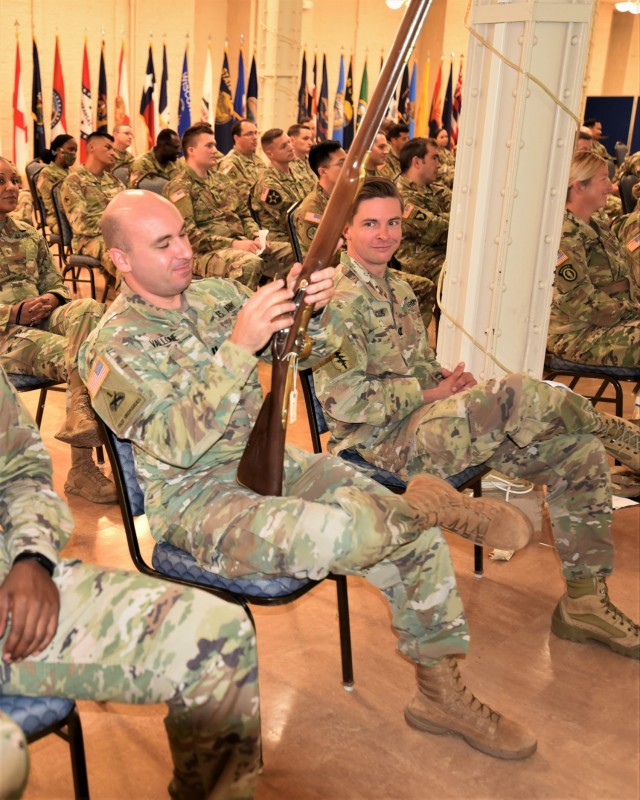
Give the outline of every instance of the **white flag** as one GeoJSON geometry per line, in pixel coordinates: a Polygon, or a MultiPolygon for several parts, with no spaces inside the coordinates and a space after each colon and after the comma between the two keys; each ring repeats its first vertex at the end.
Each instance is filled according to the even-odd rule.
{"type": "Polygon", "coordinates": [[[210,45],[207,50],[207,58],[206,62],[202,93],[200,121],[209,123],[213,128],[215,119],[213,100],[213,91],[212,68],[211,50],[210,45]]]}

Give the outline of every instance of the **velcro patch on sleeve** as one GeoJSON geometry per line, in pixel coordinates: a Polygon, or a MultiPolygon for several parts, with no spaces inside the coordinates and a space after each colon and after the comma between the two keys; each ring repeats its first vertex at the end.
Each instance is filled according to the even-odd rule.
{"type": "Polygon", "coordinates": [[[170,199],[172,203],[176,203],[177,202],[185,197],[186,197],[186,193],[183,189],[179,189],[170,195],[170,199]]]}
{"type": "Polygon", "coordinates": [[[95,363],[92,371],[86,383],[86,387],[91,397],[94,398],[110,372],[110,367],[104,362],[102,358],[98,358],[95,363]]]}
{"type": "Polygon", "coordinates": [[[322,217],[320,213],[308,212],[304,216],[304,220],[313,223],[320,223],[322,217]]]}
{"type": "Polygon", "coordinates": [[[563,251],[558,251],[558,253],[556,263],[556,268],[558,268],[559,267],[569,259],[569,256],[562,252],[563,251]]]}
{"type": "Polygon", "coordinates": [[[574,267],[568,264],[561,268],[559,272],[559,276],[564,280],[568,282],[574,282],[577,278],[577,273],[574,267]]]}
{"type": "Polygon", "coordinates": [[[640,234],[633,238],[626,244],[626,248],[632,253],[640,247],[640,234]]]}

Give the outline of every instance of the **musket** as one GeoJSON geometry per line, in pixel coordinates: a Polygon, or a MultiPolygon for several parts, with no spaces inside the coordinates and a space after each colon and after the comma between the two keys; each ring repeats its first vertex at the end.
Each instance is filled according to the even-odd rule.
{"type": "Polygon", "coordinates": [[[329,263],[335,251],[363,176],[366,156],[374,140],[399,80],[404,65],[419,33],[432,0],[411,0],[401,24],[393,46],[382,70],[370,103],[359,127],[295,284],[293,301],[296,306],[293,325],[273,335],[271,342],[272,369],[271,388],[263,403],[239,464],[237,478],[238,483],[262,495],[281,495],[282,489],[286,432],[291,408],[292,394],[296,389],[297,365],[310,354],[311,344],[306,332],[314,305],[303,303],[304,292],[309,283],[309,276],[329,263]]]}

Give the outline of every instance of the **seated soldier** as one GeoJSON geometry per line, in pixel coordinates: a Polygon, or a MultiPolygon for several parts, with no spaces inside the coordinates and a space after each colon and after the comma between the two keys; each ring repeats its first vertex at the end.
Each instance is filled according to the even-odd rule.
{"type": "Polygon", "coordinates": [[[262,172],[251,193],[251,202],[253,210],[257,213],[261,227],[269,230],[273,240],[280,242],[289,242],[286,214],[291,205],[298,200],[302,200],[306,193],[290,167],[296,157],[289,137],[282,129],[269,129],[261,138],[261,146],[271,165],[262,172]]]}
{"type": "Polygon", "coordinates": [[[239,191],[243,191],[248,199],[251,189],[266,168],[266,164],[256,153],[258,142],[258,133],[255,123],[244,118],[235,123],[232,129],[234,145],[233,149],[223,157],[219,164],[219,171],[231,179],[239,191]]]}
{"type": "Polygon", "coordinates": [[[101,217],[109,201],[124,188],[123,184],[110,174],[114,161],[113,137],[107,133],[92,132],[86,140],[86,163],[70,174],[62,183],[60,191],[60,199],[73,233],[72,246],[75,253],[88,255],[100,260],[104,271],[111,283],[117,283],[118,279],[117,272],[109,256],[100,232],[101,217]]]}
{"type": "Polygon", "coordinates": [[[636,202],[634,210],[623,218],[622,222],[617,231],[618,238],[631,257],[632,267],[635,283],[640,286],[640,181],[633,186],[632,195],[636,202]]]}
{"type": "Polygon", "coordinates": [[[640,288],[634,274],[632,253],[622,245],[606,224],[594,216],[603,208],[611,185],[606,162],[593,152],[579,152],[574,155],[571,167],[562,233],[557,261],[547,345],[550,352],[560,357],[586,364],[640,367],[640,288]]]}
{"type": "Polygon", "coordinates": [[[51,148],[43,153],[42,159],[46,165],[37,176],[36,185],[43,202],[46,214],[46,225],[52,233],[59,233],[57,220],[52,195],[53,187],[63,182],[70,173],[70,169],[76,161],[78,146],[74,137],[67,134],[59,134],[51,143],[51,148]]]}
{"type": "MultiPolygon", "coordinates": [[[[166,702],[169,710],[165,721],[174,771],[168,794],[175,800],[218,797],[253,798],[260,757],[256,650],[253,626],[241,606],[224,602],[213,595],[128,571],[108,569],[58,557],[74,526],[66,505],[52,490],[51,463],[35,426],[0,369],[0,616],[0,695],[50,695],[72,699],[146,704],[166,702]]],[[[0,711],[0,798],[19,798],[28,780],[29,756],[22,731],[12,719],[0,711]]]]}
{"type": "Polygon", "coordinates": [[[380,176],[386,163],[389,152],[389,145],[385,135],[379,132],[376,136],[365,161],[365,172],[367,176],[372,177],[380,176]]]}
{"type": "Polygon", "coordinates": [[[639,627],[609,601],[606,578],[613,570],[614,547],[611,535],[611,482],[606,450],[640,473],[640,430],[622,420],[595,411],[591,403],[570,391],[521,375],[508,375],[479,385],[460,363],[452,372],[441,367],[429,347],[408,286],[394,276],[386,265],[401,239],[402,202],[396,187],[386,180],[368,178],[359,194],[346,227],[347,252],[339,269],[334,302],[348,332],[338,352],[316,371],[316,387],[331,433],[329,448],[334,454],[353,447],[367,462],[394,472],[406,480],[425,471],[445,478],[471,466],[485,464],[507,475],[547,485],[547,500],[557,552],[561,559],[567,590],[553,612],[552,629],[557,636],[579,642],[594,638],[624,656],[640,659],[639,627]]]}
{"type": "MultiPolygon", "coordinates": [[[[315,145],[310,149],[309,160],[312,168],[318,179],[316,187],[302,202],[295,213],[295,225],[302,256],[306,256],[341,170],[346,154],[339,142],[330,140],[315,145]]],[[[433,314],[437,287],[428,278],[398,271],[398,276],[407,281],[411,286],[417,298],[425,328],[428,330],[433,314]]],[[[340,250],[337,250],[331,265],[336,266],[340,259],[340,250]]]]}
{"type": "Polygon", "coordinates": [[[437,133],[435,137],[435,141],[438,146],[438,154],[440,162],[440,167],[438,173],[437,180],[446,186],[451,189],[453,185],[455,166],[455,155],[453,150],[449,148],[449,133],[445,128],[441,128],[437,133]]]}
{"type": "Polygon", "coordinates": [[[178,158],[180,151],[180,139],[175,131],[167,128],[162,130],[158,133],[155,147],[135,159],[132,164],[129,179],[129,188],[137,188],[141,179],[153,177],[161,177],[169,181],[177,175],[182,168],[182,164],[178,163],[178,158]]]}
{"type": "Polygon", "coordinates": [[[186,129],[182,139],[182,147],[186,162],[185,169],[165,187],[164,193],[178,209],[185,220],[187,233],[194,251],[194,273],[202,277],[231,277],[255,290],[263,275],[286,274],[294,261],[290,244],[266,242],[264,252],[258,234],[258,227],[250,214],[244,192],[229,178],[218,171],[211,171],[215,160],[215,142],[212,130],[205,122],[186,129]]]}
{"type": "MultiPolygon", "coordinates": [[[[133,443],[137,472],[145,489],[145,506],[152,535],[192,552],[205,568],[226,575],[286,575],[319,579],[330,573],[362,575],[382,591],[390,603],[400,651],[417,665],[418,692],[406,712],[408,723],[421,730],[461,735],[472,746],[500,758],[525,758],[536,749],[535,739],[527,730],[479,703],[465,687],[456,662],[468,647],[468,633],[446,544],[437,526],[438,522],[485,544],[496,539],[524,546],[531,533],[524,519],[506,504],[463,496],[437,478],[416,479],[403,496],[395,495],[338,459],[287,447],[285,458],[284,496],[262,496],[236,483],[237,467],[262,400],[256,354],[263,351],[272,333],[292,325],[292,283],[300,268],[291,269],[288,287],[281,279],[261,287],[253,294],[240,284],[223,280],[191,281],[191,250],[180,215],[172,205],[152,193],[127,192],[113,202],[103,220],[103,231],[124,279],[122,292],[105,316],[103,324],[83,350],[83,375],[93,387],[93,405],[109,426],[133,443]],[[115,391],[124,399],[115,413],[109,400],[115,391]],[[158,347],[148,347],[150,338],[159,341],[158,347]]],[[[342,338],[329,315],[320,329],[316,314],[308,324],[316,357],[332,351],[342,338]]],[[[333,268],[312,273],[304,300],[320,310],[333,295],[333,268]]]]}
{"type": "Polygon", "coordinates": [[[386,162],[380,170],[381,175],[395,181],[401,171],[400,158],[400,152],[405,143],[409,141],[409,127],[404,123],[397,123],[389,127],[387,135],[389,150],[386,162]]]}
{"type": "Polygon", "coordinates": [[[437,145],[433,139],[415,138],[402,147],[400,158],[402,173],[397,180],[398,189],[404,204],[402,223],[402,240],[395,256],[405,271],[425,276],[437,284],[441,269],[445,259],[448,233],[451,192],[445,185],[436,183],[440,164],[437,145]]]}
{"type": "Polygon", "coordinates": [[[56,438],[71,445],[72,465],[65,484],[65,491],[95,503],[116,503],[117,495],[114,484],[108,480],[93,462],[91,448],[101,444],[101,438],[85,387],[78,373],[77,357],[80,345],[102,316],[104,306],[91,299],[70,301],[69,292],[54,266],[43,236],[31,226],[9,219],[8,215],[17,203],[19,181],[15,167],[5,159],[0,158],[0,365],[9,373],[25,374],[68,383],[66,421],[56,438]]]}
{"type": "Polygon", "coordinates": [[[118,124],[113,129],[115,162],[112,169],[121,166],[127,166],[129,173],[134,160],[133,156],[128,149],[132,143],[134,138],[132,126],[125,124],[118,124]]]}
{"type": "Polygon", "coordinates": [[[314,135],[308,128],[298,124],[294,124],[286,131],[291,140],[295,155],[294,161],[290,163],[290,168],[302,188],[304,195],[308,195],[315,188],[317,181],[317,177],[310,165],[309,160],[309,152],[315,141],[314,135]]]}

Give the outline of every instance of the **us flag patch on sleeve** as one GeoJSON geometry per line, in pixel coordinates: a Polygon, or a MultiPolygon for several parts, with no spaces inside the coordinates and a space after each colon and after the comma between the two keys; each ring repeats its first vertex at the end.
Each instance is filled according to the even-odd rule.
{"type": "Polygon", "coordinates": [[[633,238],[626,244],[626,247],[630,253],[635,252],[640,246],[640,234],[639,234],[633,238]]]}
{"type": "Polygon", "coordinates": [[[98,358],[93,368],[92,372],[87,381],[86,387],[91,397],[94,398],[111,370],[106,363],[100,358],[98,358]]]}
{"type": "Polygon", "coordinates": [[[561,251],[558,251],[558,253],[556,263],[556,268],[560,266],[568,260],[569,260],[569,256],[565,254],[561,251]]]}

